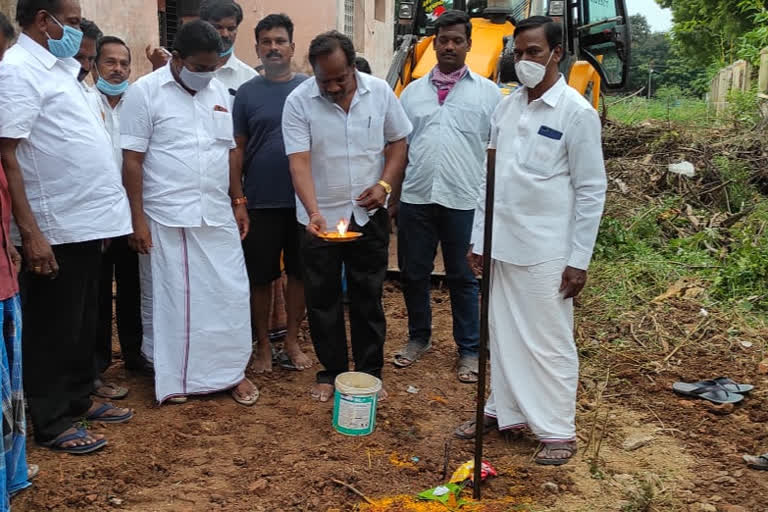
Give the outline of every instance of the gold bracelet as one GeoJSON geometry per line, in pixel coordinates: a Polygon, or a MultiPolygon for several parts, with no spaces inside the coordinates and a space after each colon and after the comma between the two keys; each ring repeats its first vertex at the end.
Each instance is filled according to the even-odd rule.
{"type": "Polygon", "coordinates": [[[248,206],[247,205],[248,202],[246,197],[239,197],[232,200],[232,204],[233,206],[244,205],[248,206]]]}
{"type": "Polygon", "coordinates": [[[384,189],[387,194],[391,194],[392,190],[392,188],[390,184],[383,180],[379,180],[377,184],[381,185],[384,189]]]}

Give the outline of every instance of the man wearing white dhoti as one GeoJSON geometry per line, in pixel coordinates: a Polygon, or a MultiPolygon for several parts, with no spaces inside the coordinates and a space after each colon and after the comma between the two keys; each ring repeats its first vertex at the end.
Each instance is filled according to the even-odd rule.
{"type": "Polygon", "coordinates": [[[185,24],[176,35],[172,63],[137,81],[126,94],[121,119],[121,145],[124,151],[124,178],[131,205],[133,225],[131,244],[140,254],[140,270],[142,285],[143,355],[154,364],[157,401],[184,402],[188,396],[230,389],[236,402],[251,406],[258,397],[258,390],[243,374],[251,354],[251,336],[248,281],[240,242],[248,230],[248,217],[239,168],[229,165],[230,151],[235,147],[228,91],[213,76],[222,42],[214,27],[202,20],[185,24]]]}
{"type": "MultiPolygon", "coordinates": [[[[507,430],[528,427],[542,444],[534,459],[540,464],[557,465],[566,463],[576,452],[575,407],[579,363],[573,335],[573,299],[584,286],[604,204],[606,181],[601,146],[601,125],[597,113],[583,97],[567,85],[557,69],[562,52],[562,28],[547,17],[533,17],[518,23],[514,34],[516,70],[522,86],[501,102],[492,119],[488,161],[496,169],[492,259],[491,280],[489,323],[491,374],[491,393],[485,405],[485,429],[507,430]]],[[[483,192],[475,218],[470,259],[475,267],[481,264],[485,209],[483,192]]],[[[463,438],[475,437],[476,427],[472,420],[458,427],[456,435],[463,438]]]]}

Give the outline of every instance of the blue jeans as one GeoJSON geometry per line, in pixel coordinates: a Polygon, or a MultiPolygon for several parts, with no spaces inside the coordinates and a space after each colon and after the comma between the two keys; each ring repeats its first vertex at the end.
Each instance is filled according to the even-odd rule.
{"type": "Polygon", "coordinates": [[[430,300],[430,284],[438,243],[441,247],[451,301],[453,322],[453,335],[460,355],[477,357],[479,342],[479,284],[472,272],[466,259],[473,226],[474,210],[456,210],[433,204],[420,205],[401,202],[398,217],[398,261],[401,272],[402,287],[408,312],[409,340],[426,345],[431,340],[432,320],[430,300]]]}

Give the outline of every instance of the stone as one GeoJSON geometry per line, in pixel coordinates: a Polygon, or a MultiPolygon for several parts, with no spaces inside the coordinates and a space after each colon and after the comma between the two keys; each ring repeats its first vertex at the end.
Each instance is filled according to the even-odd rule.
{"type": "Polygon", "coordinates": [[[714,505],[707,503],[696,503],[694,506],[694,510],[697,512],[718,512],[716,507],[714,505]]]}
{"type": "Polygon", "coordinates": [[[258,495],[262,495],[267,489],[269,484],[268,480],[264,478],[260,478],[249,485],[248,489],[249,491],[258,495]]]}
{"type": "Polygon", "coordinates": [[[722,501],[722,497],[721,497],[718,495],[714,495],[710,497],[708,501],[712,503],[717,503],[721,501],[722,501]]]}
{"type": "Polygon", "coordinates": [[[117,506],[121,506],[124,502],[124,500],[120,498],[116,497],[110,497],[108,500],[108,502],[112,505],[117,506]]]}
{"type": "Polygon", "coordinates": [[[634,476],[630,474],[616,474],[612,477],[617,481],[623,483],[628,483],[633,481],[634,480],[634,476]]]}
{"type": "Polygon", "coordinates": [[[733,403],[716,404],[708,401],[704,403],[708,411],[718,415],[726,415],[730,414],[734,411],[735,407],[733,403]]]}
{"type": "Polygon", "coordinates": [[[745,508],[741,506],[736,505],[722,504],[724,505],[719,505],[718,510],[720,512],[747,512],[749,511],[745,508]]]}
{"type": "Polygon", "coordinates": [[[732,477],[728,476],[721,476],[721,477],[714,479],[713,482],[724,485],[733,486],[737,485],[738,483],[736,479],[732,477]]]}
{"type": "Polygon", "coordinates": [[[547,482],[539,486],[544,490],[553,493],[558,493],[559,489],[558,485],[553,482],[547,482]]]}
{"type": "Polygon", "coordinates": [[[96,494],[89,494],[85,496],[86,501],[90,502],[88,503],[93,503],[98,499],[98,495],[96,494]]]}
{"type": "Polygon", "coordinates": [[[625,451],[634,451],[642,447],[647,445],[653,441],[654,437],[650,435],[640,434],[630,436],[623,442],[622,447],[625,451]]]}
{"type": "Polygon", "coordinates": [[[768,375],[768,358],[766,358],[759,363],[758,368],[758,373],[762,375],[768,375]]]}

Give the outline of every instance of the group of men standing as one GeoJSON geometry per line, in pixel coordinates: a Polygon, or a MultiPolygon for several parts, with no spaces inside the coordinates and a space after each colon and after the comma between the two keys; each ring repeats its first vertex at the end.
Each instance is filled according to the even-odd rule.
{"type": "MultiPolygon", "coordinates": [[[[180,27],[171,52],[155,51],[156,70],[129,85],[132,56],[128,45],[82,18],[78,0],[18,0],[17,19],[23,31],[0,65],[0,153],[7,183],[0,180],[4,256],[0,261],[3,320],[14,326],[23,310],[24,385],[36,441],[52,450],[80,454],[102,449],[107,440],[82,427],[80,419],[115,424],[131,420],[133,411],[91,398],[121,399],[128,390],[101,377],[110,362],[113,275],[117,285],[117,327],[126,368],[154,376],[157,401],[180,403],[192,395],[228,390],[238,404],[253,405],[260,392],[244,374],[256,340],[255,370],[267,371],[273,358],[268,333],[270,283],[286,271],[288,330],[283,352],[294,369],[309,369],[313,361],[299,348],[298,331],[306,308],[313,345],[321,366],[310,395],[323,402],[333,394],[335,377],[349,369],[342,288],[342,271],[348,287],[351,342],[355,370],[381,377],[387,326],[381,296],[387,268],[391,220],[396,220],[409,338],[392,362],[401,369],[412,365],[431,348],[430,276],[438,244],[442,249],[452,308],[459,381],[477,382],[479,326],[476,252],[482,252],[485,164],[498,169],[491,313],[491,391],[484,428],[529,428],[546,443],[536,460],[544,464],[565,463],[575,451],[574,408],[578,366],[572,332],[572,299],[584,285],[606,189],[597,113],[565,83],[557,68],[562,52],[560,27],[547,18],[532,18],[517,25],[515,63],[522,86],[503,102],[497,85],[469,70],[464,61],[471,46],[471,24],[466,12],[448,11],[435,21],[436,68],[406,88],[400,101],[384,81],[355,69],[356,52],[350,39],[336,31],[318,35],[308,48],[314,79],[291,71],[294,25],[286,15],[269,14],[255,28],[256,51],[264,66],[263,77],[234,57],[233,50],[243,11],[233,0],[205,0],[198,19],[180,27]],[[363,236],[349,245],[326,242],[321,236],[342,219],[363,236]],[[14,246],[21,249],[25,270],[20,274],[21,304],[17,293],[14,246]],[[82,82],[90,73],[95,91],[82,82]],[[9,232],[11,205],[16,228],[9,232]]],[[[24,461],[19,330],[3,328],[16,440],[15,461],[24,461]]],[[[15,471],[11,491],[29,484],[25,471],[15,471]]],[[[460,437],[473,437],[477,427],[471,421],[456,430],[460,437]]],[[[1,53],[14,35],[0,39],[1,53]]]]}

